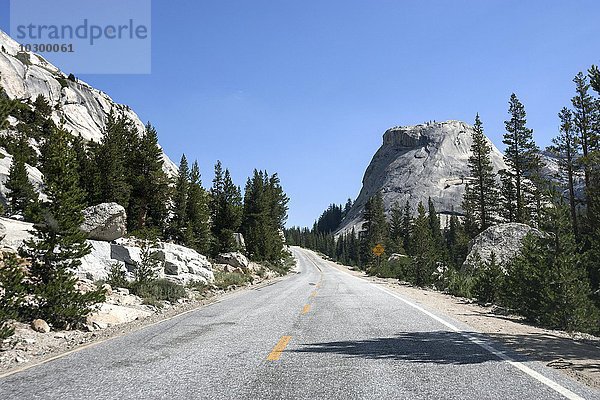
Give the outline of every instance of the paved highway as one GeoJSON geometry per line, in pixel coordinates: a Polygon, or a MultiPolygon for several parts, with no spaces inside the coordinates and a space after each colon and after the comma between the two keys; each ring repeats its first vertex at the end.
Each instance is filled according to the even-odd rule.
{"type": "Polygon", "coordinates": [[[600,399],[600,393],[587,388],[536,362],[520,359],[461,324],[443,315],[435,315],[411,301],[374,284],[340,271],[309,251],[294,247],[293,251],[298,260],[298,272],[272,285],[233,294],[214,304],[0,379],[0,399],[350,399],[600,399]]]}

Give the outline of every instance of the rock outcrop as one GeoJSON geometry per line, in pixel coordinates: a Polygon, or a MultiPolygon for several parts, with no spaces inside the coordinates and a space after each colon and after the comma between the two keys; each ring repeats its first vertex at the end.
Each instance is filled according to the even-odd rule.
{"type": "MultiPolygon", "coordinates": [[[[18,99],[22,101],[33,102],[38,95],[43,95],[49,102],[52,109],[51,117],[55,123],[60,124],[68,131],[75,135],[80,135],[86,140],[100,141],[107,117],[111,110],[118,115],[128,117],[133,123],[135,128],[140,132],[144,132],[144,124],[129,106],[115,103],[106,93],[92,87],[81,80],[73,81],[68,79],[67,75],[39,55],[21,51],[19,44],[4,32],[0,30],[0,44],[4,50],[0,54],[0,85],[9,97],[18,99]]],[[[12,159],[6,158],[0,159],[0,195],[0,200],[5,201],[6,190],[4,185],[12,159]]],[[[41,189],[41,174],[38,169],[28,166],[29,178],[37,189],[41,189]]],[[[173,177],[177,172],[177,167],[163,152],[164,170],[173,177]]]]}
{"type": "Polygon", "coordinates": [[[90,240],[112,241],[123,237],[126,233],[126,229],[127,219],[124,207],[116,203],[103,203],[89,207],[83,210],[85,220],[80,229],[85,232],[90,240]]]}
{"type": "MultiPolygon", "coordinates": [[[[362,228],[362,213],[367,200],[378,192],[382,193],[385,208],[388,213],[392,205],[396,200],[402,207],[407,200],[416,214],[417,203],[422,202],[426,205],[429,197],[433,200],[436,210],[442,213],[462,212],[461,204],[469,171],[467,163],[472,143],[472,127],[464,122],[456,121],[441,122],[391,128],[383,136],[383,144],[373,158],[364,175],[362,189],[352,208],[342,223],[338,233],[349,232],[353,227],[359,232],[362,228]]],[[[492,162],[496,170],[506,169],[502,155],[490,141],[492,148],[492,162]]]]}
{"type": "Polygon", "coordinates": [[[228,265],[234,268],[238,268],[245,272],[249,271],[250,262],[246,256],[241,253],[237,252],[230,252],[228,253],[219,254],[216,258],[216,262],[219,264],[223,264],[228,265]]]}
{"type": "MultiPolygon", "coordinates": [[[[112,243],[101,241],[88,240],[92,248],[91,253],[82,258],[82,263],[77,272],[80,277],[90,277],[95,280],[106,279],[110,270],[114,265],[118,265],[125,269],[131,279],[137,263],[141,262],[141,244],[138,240],[121,238],[112,243]]],[[[197,281],[208,283],[214,280],[211,264],[206,257],[187,247],[169,243],[158,242],[155,248],[149,250],[156,253],[156,257],[159,261],[159,267],[157,271],[158,278],[165,278],[181,284],[186,284],[192,281],[197,281]]]]}
{"type": "MultiPolygon", "coordinates": [[[[116,264],[125,269],[131,278],[137,263],[141,261],[141,244],[137,239],[121,238],[111,242],[91,240],[86,241],[91,247],[91,253],[81,258],[81,264],[76,272],[79,277],[92,280],[106,279],[112,266],[116,264]]],[[[158,242],[155,248],[151,249],[160,261],[158,277],[169,279],[175,282],[185,284],[191,281],[198,281],[210,284],[214,279],[211,264],[206,257],[189,248],[169,243],[158,242]]],[[[6,237],[0,241],[0,247],[15,251],[21,246],[24,241],[32,238],[33,224],[0,217],[0,222],[6,229],[6,237]]]]}
{"type": "Polygon", "coordinates": [[[475,237],[469,244],[469,252],[463,267],[470,268],[476,268],[478,259],[483,261],[487,261],[493,252],[498,263],[504,264],[510,261],[519,253],[523,246],[523,239],[530,233],[537,236],[543,235],[540,231],[527,225],[518,223],[506,223],[490,227],[475,237]]]}

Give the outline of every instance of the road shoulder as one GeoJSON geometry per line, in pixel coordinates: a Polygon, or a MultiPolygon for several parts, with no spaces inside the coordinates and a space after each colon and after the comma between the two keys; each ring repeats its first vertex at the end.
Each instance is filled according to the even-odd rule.
{"type": "Polygon", "coordinates": [[[332,267],[349,274],[380,285],[430,310],[450,317],[467,325],[477,332],[482,333],[519,354],[540,362],[593,389],[600,390],[600,338],[591,335],[544,329],[526,324],[520,317],[509,315],[501,315],[494,312],[494,307],[483,306],[466,299],[431,290],[416,287],[390,279],[373,277],[334,262],[326,261],[332,267]]]}

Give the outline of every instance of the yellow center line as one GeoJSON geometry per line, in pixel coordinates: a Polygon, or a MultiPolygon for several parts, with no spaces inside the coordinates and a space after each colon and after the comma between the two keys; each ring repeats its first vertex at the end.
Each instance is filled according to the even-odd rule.
{"type": "Polygon", "coordinates": [[[315,291],[313,291],[310,295],[310,297],[316,297],[317,293],[316,289],[315,291]]]}
{"type": "Polygon", "coordinates": [[[308,304],[303,307],[302,314],[307,314],[310,310],[311,306],[312,305],[308,304]]]}
{"type": "Polygon", "coordinates": [[[285,349],[291,339],[291,336],[282,336],[282,337],[279,341],[275,346],[267,358],[270,361],[276,361],[280,358],[282,353],[285,349]]]}

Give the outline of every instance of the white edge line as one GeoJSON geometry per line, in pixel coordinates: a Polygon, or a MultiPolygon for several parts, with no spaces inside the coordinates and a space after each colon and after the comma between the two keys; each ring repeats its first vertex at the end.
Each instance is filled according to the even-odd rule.
{"type": "MultiPolygon", "coordinates": [[[[522,363],[514,360],[503,352],[499,351],[482,339],[473,336],[467,332],[460,329],[439,317],[417,305],[386,289],[376,285],[372,285],[376,288],[399,300],[421,312],[452,330],[463,336],[473,343],[476,344],[516,368],[554,390],[570,400],[586,400],[578,395],[554,381],[546,377],[534,370],[528,367],[522,363]]],[[[371,283],[360,278],[355,277],[369,283],[371,283]]]]}

